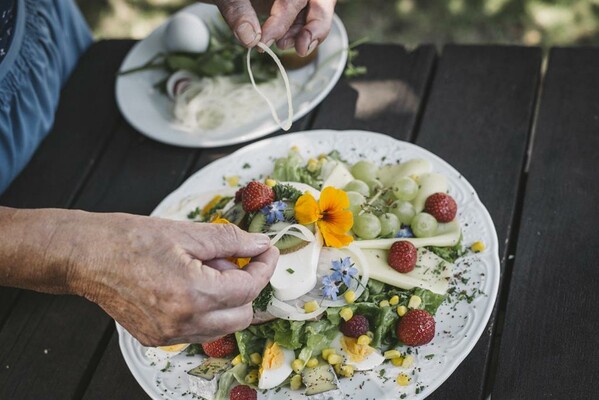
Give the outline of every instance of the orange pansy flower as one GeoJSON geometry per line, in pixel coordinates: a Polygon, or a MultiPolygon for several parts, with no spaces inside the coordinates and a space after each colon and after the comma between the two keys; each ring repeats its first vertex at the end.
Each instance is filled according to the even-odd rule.
{"type": "Polygon", "coordinates": [[[307,192],[298,198],[294,207],[295,217],[300,224],[308,224],[316,222],[324,240],[326,246],[339,248],[346,246],[353,241],[353,236],[346,234],[353,227],[353,214],[347,209],[350,204],[346,193],[342,190],[331,187],[327,187],[322,190],[318,203],[314,198],[311,193],[307,192]]]}

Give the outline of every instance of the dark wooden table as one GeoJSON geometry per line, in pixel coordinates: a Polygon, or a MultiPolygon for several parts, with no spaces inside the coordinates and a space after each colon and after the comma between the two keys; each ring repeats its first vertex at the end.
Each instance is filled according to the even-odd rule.
{"type": "MultiPolygon", "coordinates": [[[[432,399],[510,399],[594,399],[599,367],[599,250],[599,48],[553,48],[546,64],[538,48],[491,46],[447,46],[440,52],[427,45],[409,51],[398,45],[362,45],[356,64],[368,66],[368,75],[351,80],[342,79],[321,105],[293,126],[295,131],[319,128],[372,130],[415,143],[443,157],[467,177],[492,215],[499,236],[502,279],[495,310],[478,344],[451,377],[432,395],[432,399]],[[363,109],[383,91],[392,101],[370,114],[363,109]]],[[[133,41],[103,41],[91,47],[64,88],[53,131],[38,150],[30,164],[3,195],[0,204],[15,207],[54,207],[147,214],[194,171],[242,146],[195,150],[162,145],[136,132],[119,114],[114,97],[115,73],[133,41]]],[[[0,287],[0,399],[147,399],[127,368],[120,353],[114,323],[99,307],[78,297],[54,296],[0,287]]]]}

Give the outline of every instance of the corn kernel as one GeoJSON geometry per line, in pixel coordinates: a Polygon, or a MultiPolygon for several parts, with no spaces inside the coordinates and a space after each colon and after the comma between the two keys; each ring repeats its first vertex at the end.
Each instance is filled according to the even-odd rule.
{"type": "Polygon", "coordinates": [[[341,376],[341,368],[342,364],[341,363],[333,365],[335,372],[338,375],[336,376],[341,376]]]}
{"type": "Polygon", "coordinates": [[[422,300],[419,296],[415,295],[414,295],[410,297],[408,304],[408,308],[413,309],[418,309],[422,302],[422,300]]]}
{"type": "Polygon", "coordinates": [[[484,242],[480,241],[475,241],[471,246],[471,250],[477,253],[480,252],[484,251],[486,247],[484,242]]]}
{"type": "Polygon", "coordinates": [[[328,359],[329,355],[333,354],[337,354],[336,353],[335,349],[331,348],[326,348],[322,350],[322,358],[326,360],[328,359]]]}
{"type": "Polygon", "coordinates": [[[262,361],[262,357],[259,352],[258,354],[257,352],[250,355],[250,360],[253,364],[258,365],[260,365],[262,361]]]}
{"type": "Polygon", "coordinates": [[[401,386],[405,386],[409,385],[410,381],[410,377],[405,374],[401,373],[403,374],[399,374],[396,380],[399,385],[401,386]]]}
{"type": "Polygon", "coordinates": [[[318,155],[318,160],[327,160],[328,158],[328,156],[324,153],[322,153],[318,155]]]}
{"type": "Polygon", "coordinates": [[[404,361],[403,357],[395,357],[397,358],[392,358],[391,361],[394,366],[403,366],[403,361],[404,361]]]}
{"type": "Polygon", "coordinates": [[[389,350],[384,352],[384,358],[387,359],[392,359],[397,358],[402,356],[400,352],[396,350],[389,350]]]}
{"type": "Polygon", "coordinates": [[[299,152],[300,148],[299,150],[299,147],[296,145],[293,146],[289,149],[292,151],[299,152]]]}
{"type": "Polygon", "coordinates": [[[355,370],[353,366],[349,365],[342,365],[340,368],[340,375],[349,378],[353,376],[355,370]]]}
{"type": "Polygon", "coordinates": [[[230,187],[234,187],[238,185],[240,178],[239,176],[230,176],[232,177],[227,177],[225,178],[227,182],[230,187]]]}
{"type": "Polygon", "coordinates": [[[244,379],[247,384],[252,384],[257,382],[258,380],[258,370],[254,369],[253,368],[245,377],[245,379],[244,379]]]}
{"type": "Polygon", "coordinates": [[[402,367],[407,368],[411,367],[414,361],[414,356],[410,355],[406,355],[404,358],[402,365],[402,367]]]}
{"type": "Polygon", "coordinates": [[[239,354],[231,361],[233,362],[231,362],[233,366],[235,366],[241,363],[242,361],[241,355],[239,354]]]}
{"type": "Polygon", "coordinates": [[[353,317],[353,313],[352,309],[348,307],[345,307],[341,309],[339,313],[341,317],[342,318],[346,321],[348,321],[353,317]]]}
{"type": "Polygon", "coordinates": [[[277,182],[276,180],[269,178],[268,177],[265,181],[265,184],[270,187],[272,187],[276,186],[277,182]]]}
{"type": "Polygon", "coordinates": [[[362,335],[358,337],[357,342],[360,345],[368,345],[371,343],[372,339],[367,335],[362,335]]]}
{"type": "Polygon", "coordinates": [[[327,362],[332,365],[340,364],[342,361],[342,357],[336,354],[330,354],[327,358],[327,362]]]}
{"type": "Polygon", "coordinates": [[[310,368],[314,368],[319,365],[317,364],[319,363],[317,358],[313,357],[306,363],[306,367],[310,368]]]}
{"type": "Polygon", "coordinates": [[[293,376],[290,381],[290,386],[291,390],[298,390],[301,388],[302,384],[302,379],[301,375],[297,375],[297,374],[293,376]]]}
{"type": "Polygon", "coordinates": [[[314,172],[319,168],[319,164],[318,160],[312,158],[308,160],[307,165],[306,167],[309,172],[314,172]]]}
{"type": "Polygon", "coordinates": [[[390,305],[389,301],[387,300],[383,300],[379,303],[379,307],[383,308],[385,307],[389,307],[390,305]]]}
{"type": "Polygon", "coordinates": [[[345,301],[349,304],[350,304],[354,303],[356,298],[355,293],[353,290],[347,290],[344,295],[345,301]]]}
{"type": "Polygon", "coordinates": [[[397,312],[400,317],[401,317],[407,313],[407,307],[402,305],[397,308],[397,312]]]}
{"type": "Polygon", "coordinates": [[[399,302],[399,296],[395,295],[389,299],[389,304],[392,305],[397,305],[399,302]]]}
{"type": "Polygon", "coordinates": [[[317,310],[319,306],[317,301],[315,299],[304,304],[304,310],[306,313],[310,313],[315,311],[317,310]]]}
{"type": "Polygon", "coordinates": [[[304,366],[304,361],[300,359],[295,359],[292,363],[292,370],[298,374],[303,370],[304,366]]]}

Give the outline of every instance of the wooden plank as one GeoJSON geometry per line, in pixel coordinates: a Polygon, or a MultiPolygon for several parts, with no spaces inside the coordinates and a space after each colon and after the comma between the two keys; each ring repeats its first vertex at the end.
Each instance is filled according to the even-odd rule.
{"type": "MultiPolygon", "coordinates": [[[[527,140],[533,116],[541,63],[541,53],[539,49],[530,48],[489,46],[446,46],[443,51],[419,130],[416,143],[440,156],[461,172],[472,184],[493,218],[499,238],[502,269],[505,264],[507,244],[516,208],[518,189],[524,164],[527,140]]],[[[485,378],[489,361],[492,334],[496,313],[494,313],[483,335],[472,352],[445,383],[432,395],[432,399],[450,398],[463,399],[483,398],[485,378]]]]}
{"type": "Polygon", "coordinates": [[[359,47],[359,54],[354,61],[355,66],[365,66],[368,74],[351,79],[342,79],[318,109],[318,113],[312,126],[313,129],[333,129],[342,130],[349,129],[368,130],[388,134],[398,139],[409,140],[415,128],[433,69],[436,55],[434,46],[422,46],[410,51],[396,45],[364,45],[359,47]]]}
{"type": "Polygon", "coordinates": [[[497,378],[492,397],[496,399],[517,399],[534,398],[571,399],[596,398],[596,382],[599,361],[597,357],[599,316],[597,309],[599,294],[596,287],[599,234],[595,224],[599,219],[598,197],[599,127],[599,48],[577,48],[573,49],[554,49],[551,54],[544,85],[527,183],[524,205],[501,345],[497,378]]]}

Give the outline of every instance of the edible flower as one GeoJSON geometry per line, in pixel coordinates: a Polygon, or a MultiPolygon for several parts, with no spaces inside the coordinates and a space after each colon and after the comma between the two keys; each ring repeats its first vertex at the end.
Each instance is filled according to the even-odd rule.
{"type": "MultiPolygon", "coordinates": [[[[236,265],[237,265],[237,267],[241,269],[245,267],[250,262],[251,258],[247,257],[248,258],[238,257],[240,258],[231,257],[227,258],[227,259],[236,265]]],[[[211,223],[222,224],[229,224],[230,222],[226,219],[219,216],[212,220],[211,223]]]]}
{"type": "Polygon", "coordinates": [[[322,278],[322,282],[323,286],[322,291],[323,291],[323,295],[325,298],[329,297],[333,299],[333,300],[337,300],[337,296],[339,289],[339,287],[337,283],[332,277],[327,275],[322,278]]]}
{"type": "Polygon", "coordinates": [[[283,212],[286,209],[287,205],[284,201],[275,201],[264,207],[259,211],[266,216],[266,223],[270,225],[278,221],[284,221],[284,217],[283,212]]]}
{"type": "Polygon", "coordinates": [[[396,238],[412,238],[415,236],[414,235],[410,227],[408,226],[403,226],[399,231],[396,236],[396,238]]]}
{"type": "Polygon", "coordinates": [[[349,288],[352,278],[358,274],[358,270],[351,261],[350,257],[346,257],[341,259],[332,261],[332,270],[334,271],[331,277],[336,281],[342,281],[349,288]]]}
{"type": "Polygon", "coordinates": [[[353,241],[353,236],[346,234],[351,228],[353,224],[353,216],[352,212],[348,210],[350,204],[346,193],[342,190],[331,187],[327,187],[322,190],[318,203],[311,193],[307,192],[300,196],[294,206],[295,217],[299,223],[304,225],[316,222],[324,240],[326,246],[339,248],[344,247],[353,241]]]}

